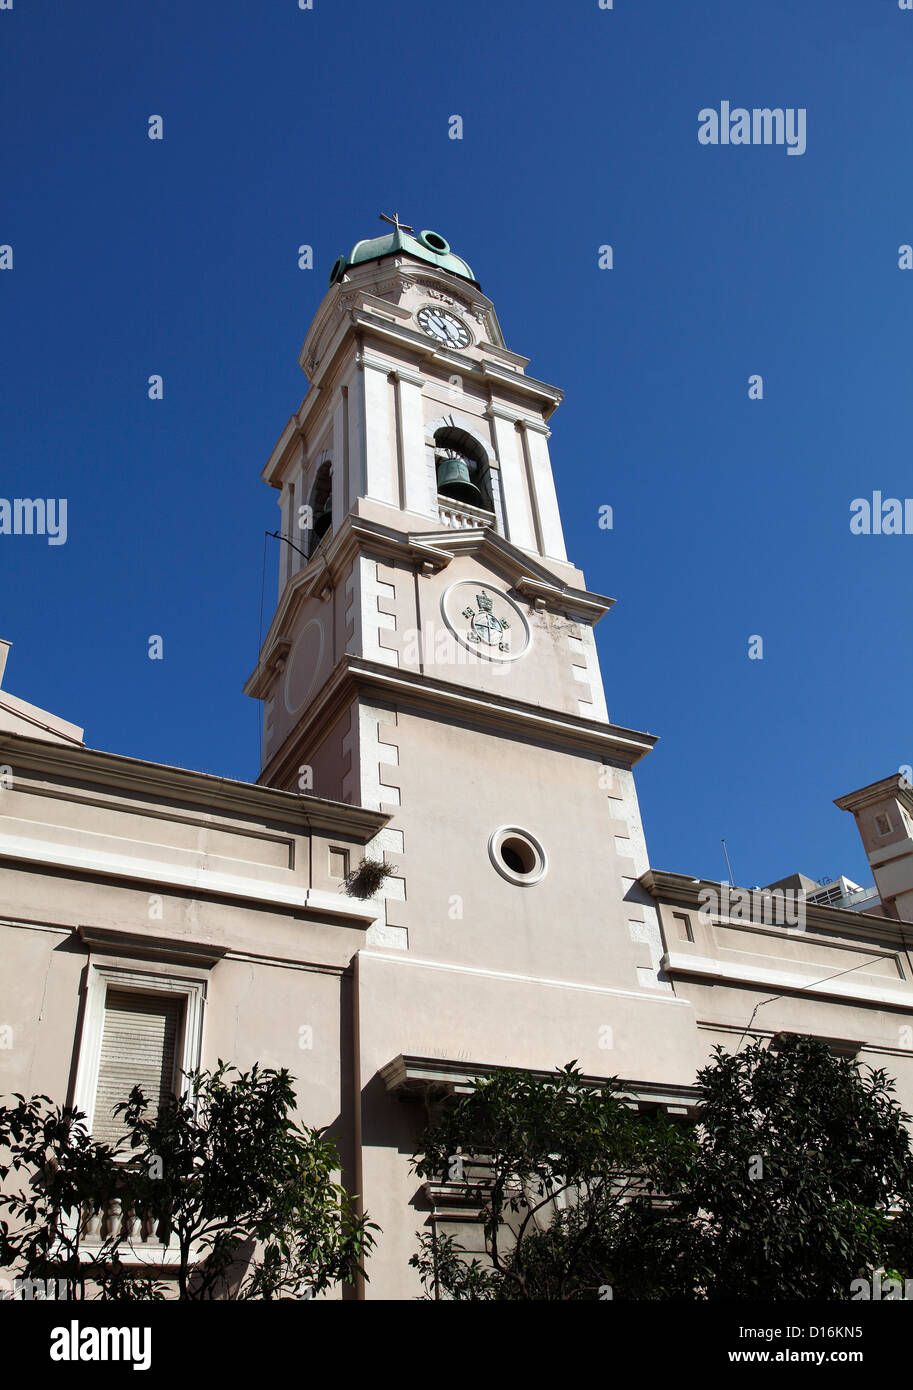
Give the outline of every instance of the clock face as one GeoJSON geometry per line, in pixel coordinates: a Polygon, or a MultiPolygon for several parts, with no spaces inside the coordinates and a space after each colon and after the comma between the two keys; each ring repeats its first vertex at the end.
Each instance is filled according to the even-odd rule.
{"type": "Polygon", "coordinates": [[[419,310],[416,316],[417,321],[422,329],[427,335],[448,346],[460,348],[468,346],[471,341],[471,334],[461,320],[444,309],[426,305],[419,310]]]}

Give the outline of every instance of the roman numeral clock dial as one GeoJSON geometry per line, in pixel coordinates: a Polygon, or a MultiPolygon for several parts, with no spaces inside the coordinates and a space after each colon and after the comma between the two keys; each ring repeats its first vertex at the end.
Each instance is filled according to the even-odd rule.
{"type": "Polygon", "coordinates": [[[450,347],[465,348],[471,341],[471,335],[468,329],[459,318],[445,310],[430,306],[424,306],[416,313],[416,319],[423,332],[428,336],[450,347]]]}

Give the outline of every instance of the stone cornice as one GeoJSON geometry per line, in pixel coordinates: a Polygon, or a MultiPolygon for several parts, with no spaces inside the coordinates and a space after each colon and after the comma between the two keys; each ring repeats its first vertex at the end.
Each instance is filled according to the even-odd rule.
{"type": "Polygon", "coordinates": [[[317,747],[325,730],[338,719],[340,711],[365,692],[374,698],[436,713],[443,718],[463,721],[477,727],[506,732],[552,746],[586,751],[598,756],[618,759],[630,767],[651,751],[659,737],[556,710],[552,711],[435,678],[347,655],[337,664],[309,711],[306,728],[295,726],[261,773],[263,782],[284,781],[305,758],[303,750],[317,747]]]}
{"type": "Polygon", "coordinates": [[[547,439],[551,437],[551,429],[542,421],[528,416],[516,409],[509,409],[490,401],[484,412],[488,416],[493,419],[499,419],[525,430],[541,434],[547,439]]]}
{"type": "Polygon", "coordinates": [[[389,372],[389,376],[398,381],[402,381],[420,388],[424,388],[425,380],[423,377],[400,366],[392,368],[389,372]]]}
{"type": "Polygon", "coordinates": [[[5,711],[15,719],[38,729],[44,730],[52,739],[82,747],[84,728],[29,703],[0,689],[0,710],[5,711]]]}
{"type": "Polygon", "coordinates": [[[148,762],[85,747],[56,744],[6,732],[0,736],[0,761],[12,765],[14,778],[26,772],[51,779],[91,783],[115,794],[187,804],[225,816],[254,817],[306,831],[325,831],[332,834],[343,833],[365,844],[387,823],[389,816],[364,808],[172,766],[148,762]]]}
{"type": "MultiPolygon", "coordinates": [[[[493,1063],[478,1063],[400,1054],[378,1070],[387,1091],[394,1094],[443,1096],[467,1094],[472,1091],[472,1080],[490,1078],[506,1068],[493,1063]]],[[[626,1079],[617,1081],[618,1090],[630,1106],[645,1110],[662,1109],[674,1115],[694,1115],[699,1102],[701,1092],[697,1086],[670,1085],[626,1079]]],[[[584,1075],[583,1084],[597,1088],[605,1085],[607,1077],[584,1075]]],[[[523,1068],[524,1072],[544,1081],[556,1073],[538,1069],[523,1068]]]]}
{"type": "MultiPolygon", "coordinates": [[[[426,361],[435,362],[445,368],[456,366],[464,377],[482,382],[496,381],[520,396],[526,396],[540,404],[546,418],[551,415],[563,399],[563,393],[560,389],[528,376],[500,362],[481,360],[467,353],[443,349],[417,330],[394,324],[378,315],[353,309],[351,316],[352,325],[364,335],[370,335],[393,347],[403,350],[426,361]]],[[[392,370],[397,364],[391,362],[387,370],[392,370]]]]}
{"type": "Polygon", "coordinates": [[[436,708],[455,716],[544,739],[554,743],[584,748],[592,752],[621,758],[630,763],[637,762],[650,751],[658,740],[657,736],[558,711],[545,711],[542,706],[522,703],[427,676],[355,658],[348,658],[349,674],[361,684],[401,699],[412,698],[426,708],[436,708]]]}
{"type": "Polygon", "coordinates": [[[448,562],[456,555],[472,554],[500,566],[517,591],[536,601],[538,606],[561,609],[585,624],[592,626],[613,606],[615,600],[610,597],[563,583],[554,573],[527,552],[519,549],[491,528],[476,528],[460,531],[410,533],[409,540],[412,545],[422,544],[431,547],[448,562]]]}
{"type": "Polygon", "coordinates": [[[354,361],[357,367],[377,371],[386,377],[404,381],[423,388],[427,380],[419,374],[397,363],[392,363],[388,360],[374,356],[368,352],[362,351],[355,355],[354,361]]]}
{"type": "Polygon", "coordinates": [[[517,422],[524,430],[541,434],[547,438],[551,437],[551,432],[548,426],[539,421],[531,419],[527,417],[519,417],[517,422]]]}
{"type": "Polygon", "coordinates": [[[262,479],[278,491],[282,486],[282,476],[288,464],[291,454],[297,449],[303,433],[297,413],[291,416],[278,440],[261,472],[262,479]]]}
{"type": "Polygon", "coordinates": [[[502,361],[507,365],[522,371],[529,365],[530,359],[493,343],[482,340],[476,344],[486,355],[491,355],[497,361],[502,361]]]}
{"type": "Polygon", "coordinates": [[[834,804],[839,808],[854,813],[883,800],[887,796],[892,796],[901,802],[912,815],[913,813],[913,791],[904,784],[904,780],[897,772],[891,776],[835,799],[834,804]]]}
{"type": "MultiPolygon", "coordinates": [[[[893,919],[805,901],[805,935],[811,927],[818,933],[836,938],[852,937],[879,945],[892,952],[913,945],[913,926],[893,919]]],[[[637,881],[656,901],[698,909],[708,900],[700,895],[710,891],[720,895],[720,881],[698,879],[683,875],[649,868],[637,881]]],[[[735,929],[743,927],[748,931],[761,930],[779,937],[800,935],[795,931],[776,927],[762,921],[727,920],[725,913],[713,912],[713,916],[735,929]]],[[[753,906],[763,890],[729,886],[730,900],[737,894],[746,894],[753,906]]]]}
{"type": "Polygon", "coordinates": [[[136,853],[120,853],[81,844],[70,846],[56,841],[0,833],[0,861],[37,866],[44,871],[53,870],[74,877],[86,876],[96,882],[107,881],[143,887],[145,891],[167,889],[202,897],[233,900],[263,908],[278,908],[304,916],[368,928],[375,922],[381,909],[372,901],[361,901],[347,895],[309,888],[293,879],[284,881],[261,879],[200,866],[173,864],[161,859],[147,859],[136,853]]]}
{"type": "Polygon", "coordinates": [[[175,961],[194,966],[211,967],[227,954],[229,948],[221,943],[168,936],[158,936],[151,933],[81,924],[75,929],[79,939],[91,950],[152,960],[175,961]]]}

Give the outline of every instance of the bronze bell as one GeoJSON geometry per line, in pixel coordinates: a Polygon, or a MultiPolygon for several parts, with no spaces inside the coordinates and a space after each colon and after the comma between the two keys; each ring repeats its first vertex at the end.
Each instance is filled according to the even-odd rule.
{"type": "Polygon", "coordinates": [[[471,481],[471,473],[474,466],[464,457],[456,454],[452,454],[438,459],[437,464],[437,482],[439,494],[483,509],[485,505],[481,490],[471,481]]]}

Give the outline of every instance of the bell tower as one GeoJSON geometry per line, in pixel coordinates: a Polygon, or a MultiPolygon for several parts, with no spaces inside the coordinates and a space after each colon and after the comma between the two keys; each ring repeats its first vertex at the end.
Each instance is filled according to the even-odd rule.
{"type": "MultiPolygon", "coordinates": [[[[391,819],[369,853],[393,866],[365,945],[457,962],[554,974],[557,952],[593,977],[664,994],[671,988],[659,971],[660,942],[655,913],[633,882],[648,866],[631,770],[655,740],[609,722],[593,631],[613,601],[587,589],[581,572],[568,562],[549,454],[550,421],[563,393],[526,372],[530,360],[507,348],[495,310],[466,261],[435,231],[416,232],[394,216],[387,231],[339,257],[299,356],[310,388],[280,437],[262,475],[278,492],[283,535],[278,605],[246,692],[265,701],[262,782],[387,811],[391,819]]],[[[339,857],[327,868],[331,888],[346,867],[339,857]]]]}
{"type": "MultiPolygon", "coordinates": [[[[608,720],[593,630],[613,601],[589,590],[566,554],[549,453],[549,424],[562,392],[528,374],[528,359],[506,347],[494,307],[469,266],[436,231],[414,231],[392,217],[391,229],[338,258],[299,359],[311,385],[267,462],[263,478],[278,491],[284,538],[278,604],[247,691],[265,705],[262,782],[380,810],[390,817],[365,854],[389,868],[369,924],[346,928],[352,952],[341,985],[352,1033],[342,1055],[351,1066],[352,1186],[384,1231],[366,1296],[390,1296],[414,1248],[414,1231],[429,1219],[449,1221],[446,1195],[418,1186],[409,1166],[425,1112],[409,1098],[435,1099],[490,1065],[549,1070],[576,1058],[584,1074],[633,1078],[660,1093],[670,1078],[689,1083],[698,1062],[693,1010],[662,971],[663,947],[655,903],[637,880],[649,867],[631,770],[655,740],[608,720]]],[[[328,842],[310,856],[308,889],[338,891],[348,865],[344,848],[328,842]]],[[[309,998],[307,973],[301,975],[302,1009],[309,998]]]]}

